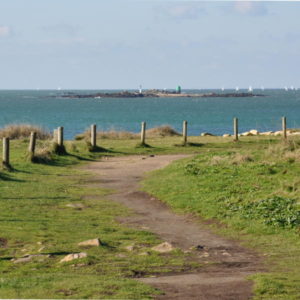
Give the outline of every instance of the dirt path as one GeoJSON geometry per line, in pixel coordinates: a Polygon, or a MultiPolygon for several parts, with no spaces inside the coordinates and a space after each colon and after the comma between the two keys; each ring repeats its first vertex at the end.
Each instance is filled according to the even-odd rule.
{"type": "Polygon", "coordinates": [[[198,221],[188,216],[177,215],[161,202],[145,193],[139,191],[139,183],[146,172],[165,167],[174,160],[186,157],[185,155],[165,155],[161,156],[133,156],[109,158],[89,165],[88,169],[97,175],[93,183],[103,187],[116,190],[114,194],[110,195],[111,200],[119,202],[132,209],[136,214],[121,221],[137,228],[141,228],[155,233],[163,240],[185,251],[200,244],[196,259],[197,261],[211,266],[204,267],[196,273],[144,278],[137,279],[165,291],[165,295],[157,297],[161,299],[246,299],[251,298],[252,283],[244,278],[260,270],[259,259],[256,254],[240,246],[236,242],[220,237],[213,233],[198,221]],[[213,266],[209,262],[214,262],[213,266]]]}

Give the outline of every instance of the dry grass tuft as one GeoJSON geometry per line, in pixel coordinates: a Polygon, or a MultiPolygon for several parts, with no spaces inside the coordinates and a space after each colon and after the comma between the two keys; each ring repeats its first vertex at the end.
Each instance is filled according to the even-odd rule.
{"type": "Polygon", "coordinates": [[[31,132],[34,131],[37,133],[37,138],[43,140],[51,138],[51,134],[40,127],[38,126],[27,124],[13,124],[3,127],[5,128],[0,129],[0,138],[7,137],[11,139],[16,139],[29,138],[31,132]]]}
{"type": "Polygon", "coordinates": [[[228,162],[228,157],[222,156],[214,156],[211,158],[210,165],[215,166],[220,165],[224,163],[228,162]]]}
{"type": "Polygon", "coordinates": [[[220,165],[225,164],[239,165],[245,163],[254,161],[252,160],[254,159],[250,156],[245,154],[237,153],[235,153],[229,156],[214,156],[211,158],[210,165],[216,166],[220,165]]]}
{"type": "MultiPolygon", "coordinates": [[[[119,131],[112,129],[111,130],[105,131],[98,131],[97,134],[97,139],[139,139],[140,137],[140,133],[135,133],[127,131],[119,131]]],[[[146,130],[146,137],[152,138],[157,137],[162,137],[179,136],[181,135],[170,126],[166,125],[164,125],[146,130]]],[[[85,140],[89,141],[91,132],[89,128],[82,134],[77,135],[75,138],[77,140],[85,140]]]]}
{"type": "Polygon", "coordinates": [[[236,153],[231,160],[232,164],[238,165],[243,163],[252,162],[253,160],[253,158],[251,156],[239,153],[236,153]]]}
{"type": "Polygon", "coordinates": [[[146,138],[147,136],[152,137],[165,137],[180,136],[180,134],[174,129],[170,126],[168,125],[164,125],[162,126],[156,127],[146,130],[146,138]]]}
{"type": "Polygon", "coordinates": [[[274,145],[270,145],[266,152],[267,155],[270,155],[276,157],[282,157],[287,154],[288,156],[290,152],[298,151],[300,148],[300,139],[298,138],[292,138],[294,139],[289,139],[285,141],[283,141],[279,143],[274,145]]]}
{"type": "Polygon", "coordinates": [[[39,148],[41,149],[37,149],[33,157],[32,156],[32,161],[38,163],[49,163],[53,160],[51,150],[50,152],[49,148],[39,148]]]}

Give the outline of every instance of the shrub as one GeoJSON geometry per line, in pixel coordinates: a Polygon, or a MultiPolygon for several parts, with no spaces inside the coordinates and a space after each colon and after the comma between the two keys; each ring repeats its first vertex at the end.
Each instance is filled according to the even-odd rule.
{"type": "Polygon", "coordinates": [[[229,211],[238,213],[245,218],[262,220],[265,224],[277,227],[295,227],[300,225],[300,211],[296,201],[297,200],[275,196],[274,197],[260,200],[256,202],[244,203],[231,203],[226,207],[229,211]]]}
{"type": "Polygon", "coordinates": [[[37,138],[43,140],[51,138],[51,134],[40,127],[38,126],[27,124],[11,124],[13,125],[8,125],[1,129],[0,130],[0,138],[7,137],[11,139],[20,139],[27,138],[29,137],[31,132],[34,131],[37,133],[37,138]]]}

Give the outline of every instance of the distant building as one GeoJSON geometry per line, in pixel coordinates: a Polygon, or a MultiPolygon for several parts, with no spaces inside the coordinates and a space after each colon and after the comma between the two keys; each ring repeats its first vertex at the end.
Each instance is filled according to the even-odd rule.
{"type": "Polygon", "coordinates": [[[177,86],[176,91],[178,94],[181,94],[181,86],[177,86]]]}

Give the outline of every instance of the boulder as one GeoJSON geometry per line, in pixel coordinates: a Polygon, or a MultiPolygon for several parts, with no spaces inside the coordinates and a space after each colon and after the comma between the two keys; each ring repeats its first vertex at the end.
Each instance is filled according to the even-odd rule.
{"type": "Polygon", "coordinates": [[[263,132],[259,134],[265,136],[270,136],[274,134],[274,132],[272,131],[266,131],[268,132],[263,132]]]}
{"type": "Polygon", "coordinates": [[[36,254],[34,255],[28,255],[21,258],[15,259],[15,258],[10,261],[13,261],[15,263],[20,263],[29,262],[35,258],[39,258],[39,260],[44,260],[42,259],[50,257],[50,255],[36,254]]]}
{"type": "Polygon", "coordinates": [[[204,132],[205,133],[201,133],[200,136],[204,137],[205,136],[214,136],[214,135],[210,133],[204,132]]]}
{"type": "Polygon", "coordinates": [[[240,135],[242,136],[253,136],[253,134],[249,131],[247,132],[245,132],[240,135]]]}
{"type": "Polygon", "coordinates": [[[253,135],[259,135],[260,134],[257,130],[253,129],[248,132],[251,133],[253,135]]]}
{"type": "Polygon", "coordinates": [[[165,242],[163,243],[162,243],[156,246],[151,248],[154,251],[162,253],[166,253],[170,252],[175,249],[170,243],[166,242],[165,242]]]}
{"type": "Polygon", "coordinates": [[[96,239],[92,239],[88,240],[78,243],[78,246],[100,246],[101,244],[101,242],[99,238],[94,238],[96,239]]]}
{"type": "Polygon", "coordinates": [[[223,134],[223,137],[231,137],[231,134],[223,134]]]}
{"type": "Polygon", "coordinates": [[[87,253],[83,252],[79,253],[73,253],[69,254],[63,258],[60,262],[60,263],[67,262],[77,259],[79,259],[87,257],[87,253]]]}
{"type": "Polygon", "coordinates": [[[281,131],[276,131],[275,133],[274,131],[274,136],[280,136],[284,133],[281,131]]]}
{"type": "Polygon", "coordinates": [[[300,132],[294,132],[289,135],[295,136],[299,136],[300,134],[300,132]]]}

